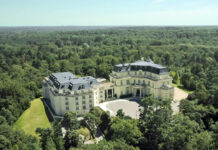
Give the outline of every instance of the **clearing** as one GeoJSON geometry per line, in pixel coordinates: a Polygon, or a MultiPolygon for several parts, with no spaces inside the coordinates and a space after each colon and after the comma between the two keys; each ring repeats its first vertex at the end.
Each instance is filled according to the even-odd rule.
{"type": "Polygon", "coordinates": [[[29,108],[23,112],[23,113],[14,125],[14,129],[21,130],[21,129],[27,134],[33,135],[38,137],[35,132],[36,128],[50,128],[51,126],[51,125],[47,117],[44,106],[40,98],[39,98],[32,101],[31,100],[31,104],[30,108],[29,108]]]}

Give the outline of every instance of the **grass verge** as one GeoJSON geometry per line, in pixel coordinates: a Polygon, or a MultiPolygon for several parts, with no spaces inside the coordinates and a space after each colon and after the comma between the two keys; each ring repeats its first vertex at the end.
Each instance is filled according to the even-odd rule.
{"type": "Polygon", "coordinates": [[[36,129],[39,128],[50,128],[51,126],[51,125],[47,117],[44,106],[40,98],[31,101],[31,107],[24,111],[24,112],[17,121],[14,125],[14,129],[18,130],[22,130],[27,134],[29,134],[38,137],[35,132],[36,129]]]}

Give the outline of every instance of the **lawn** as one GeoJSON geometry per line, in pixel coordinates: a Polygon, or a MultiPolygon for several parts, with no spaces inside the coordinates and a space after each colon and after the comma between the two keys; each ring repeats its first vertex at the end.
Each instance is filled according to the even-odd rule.
{"type": "Polygon", "coordinates": [[[39,98],[32,101],[31,102],[31,107],[26,110],[20,117],[14,125],[14,129],[20,130],[22,129],[26,134],[30,134],[36,136],[37,136],[35,132],[36,128],[50,128],[51,126],[50,122],[49,121],[45,112],[45,109],[43,104],[40,98],[39,98]]]}

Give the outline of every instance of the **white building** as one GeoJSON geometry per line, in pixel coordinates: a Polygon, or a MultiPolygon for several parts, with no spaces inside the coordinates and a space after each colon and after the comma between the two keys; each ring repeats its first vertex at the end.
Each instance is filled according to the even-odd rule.
{"type": "Polygon", "coordinates": [[[108,82],[104,79],[96,79],[90,76],[84,77],[77,77],[69,72],[53,73],[43,81],[43,96],[46,100],[46,103],[49,105],[56,115],[62,116],[69,111],[75,112],[79,115],[89,112],[93,107],[106,100],[111,99],[133,96],[134,97],[142,97],[153,94],[155,98],[162,99],[166,99],[173,98],[174,89],[172,86],[172,79],[169,75],[169,73],[166,68],[160,65],[156,64],[149,59],[147,62],[142,60],[127,64],[119,64],[115,66],[114,71],[110,75],[110,82],[108,82]]]}
{"type": "Polygon", "coordinates": [[[156,64],[151,60],[149,59],[148,61],[140,60],[132,63],[124,64],[119,64],[115,66],[114,70],[110,75],[110,80],[114,85],[114,92],[115,90],[114,96],[118,98],[128,96],[139,97],[143,97],[147,95],[152,95],[156,98],[161,99],[172,99],[173,97],[174,89],[172,85],[172,79],[169,75],[169,73],[166,67],[162,66],[163,65],[156,64]]]}
{"type": "Polygon", "coordinates": [[[84,77],[77,77],[71,73],[69,72],[64,72],[60,73],[52,73],[49,78],[47,76],[43,82],[43,96],[46,100],[47,103],[57,115],[63,116],[66,112],[71,111],[75,112],[78,114],[83,114],[89,112],[89,110],[95,106],[100,102],[98,102],[99,96],[98,83],[96,79],[90,76],[84,77]]]}

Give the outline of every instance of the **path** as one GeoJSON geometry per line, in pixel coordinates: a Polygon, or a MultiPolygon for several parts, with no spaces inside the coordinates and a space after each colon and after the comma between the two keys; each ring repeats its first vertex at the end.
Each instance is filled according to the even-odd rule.
{"type": "Polygon", "coordinates": [[[175,114],[179,112],[179,105],[181,100],[187,98],[188,97],[188,93],[187,93],[180,89],[176,87],[174,87],[174,96],[173,100],[171,104],[173,112],[173,114],[175,114]]]}

